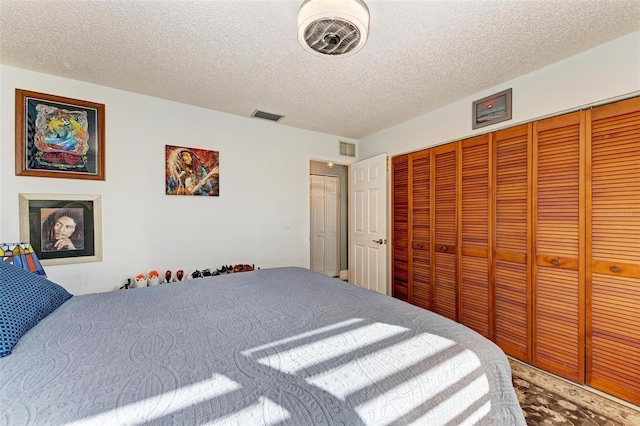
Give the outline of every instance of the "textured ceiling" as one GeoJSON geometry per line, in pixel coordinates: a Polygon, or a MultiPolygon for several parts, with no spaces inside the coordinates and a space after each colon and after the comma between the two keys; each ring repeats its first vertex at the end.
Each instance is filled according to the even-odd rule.
{"type": "Polygon", "coordinates": [[[297,40],[297,12],[303,0],[263,1],[220,0],[216,1],[56,1],[0,0],[0,63],[8,65],[186,103],[247,117],[256,109],[286,116],[280,124],[358,139],[400,123],[618,37],[640,29],[640,0],[432,1],[365,0],[371,15],[369,39],[362,50],[349,58],[317,57],[303,50],[297,40]]]}

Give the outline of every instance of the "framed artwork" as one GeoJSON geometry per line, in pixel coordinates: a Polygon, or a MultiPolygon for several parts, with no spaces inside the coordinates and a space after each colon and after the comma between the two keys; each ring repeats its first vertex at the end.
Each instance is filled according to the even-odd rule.
{"type": "Polygon", "coordinates": [[[16,105],[16,154],[16,175],[23,176],[50,177],[99,180],[105,180],[105,105],[97,103],[16,89],[15,101],[16,105]]]}
{"type": "Polygon", "coordinates": [[[473,102],[472,109],[472,129],[475,129],[487,126],[500,122],[512,119],[512,90],[511,88],[473,102]]]}
{"type": "Polygon", "coordinates": [[[165,190],[167,195],[212,196],[219,196],[219,152],[208,150],[184,147],[165,145],[165,190]]]}
{"type": "Polygon", "coordinates": [[[20,240],[30,242],[42,264],[47,265],[102,261],[101,201],[101,197],[97,195],[21,194],[19,196],[20,232],[20,240]]]}

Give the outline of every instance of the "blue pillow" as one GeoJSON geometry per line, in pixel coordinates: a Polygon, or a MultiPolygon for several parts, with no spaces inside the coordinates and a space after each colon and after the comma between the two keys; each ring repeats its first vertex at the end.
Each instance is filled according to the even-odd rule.
{"type": "Polygon", "coordinates": [[[36,274],[4,262],[0,260],[0,358],[9,355],[17,342],[25,333],[66,301],[72,297],[64,288],[36,274]]]}

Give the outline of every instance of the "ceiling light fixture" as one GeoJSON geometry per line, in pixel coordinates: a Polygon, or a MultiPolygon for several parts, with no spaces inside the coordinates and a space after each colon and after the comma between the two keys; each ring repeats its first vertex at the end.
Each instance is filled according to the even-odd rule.
{"type": "Polygon", "coordinates": [[[369,11],[363,0],[305,0],[299,9],[298,18],[298,39],[303,48],[313,54],[319,56],[349,56],[360,50],[367,41],[369,26],[369,11]]]}

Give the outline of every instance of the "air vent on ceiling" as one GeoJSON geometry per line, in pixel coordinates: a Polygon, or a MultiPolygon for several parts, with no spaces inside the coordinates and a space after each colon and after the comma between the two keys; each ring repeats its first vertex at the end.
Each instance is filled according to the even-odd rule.
{"type": "Polygon", "coordinates": [[[255,110],[251,115],[251,117],[254,117],[263,119],[276,122],[279,122],[285,116],[270,113],[258,110],[255,110]]]}
{"type": "Polygon", "coordinates": [[[369,27],[369,10],[362,0],[305,0],[300,8],[298,16],[298,39],[303,48],[317,56],[349,56],[360,50],[366,44],[369,27]]]}
{"type": "Polygon", "coordinates": [[[340,145],[339,152],[340,150],[340,155],[350,156],[351,157],[355,157],[356,155],[355,151],[356,151],[354,143],[351,143],[340,141],[340,145]]]}

